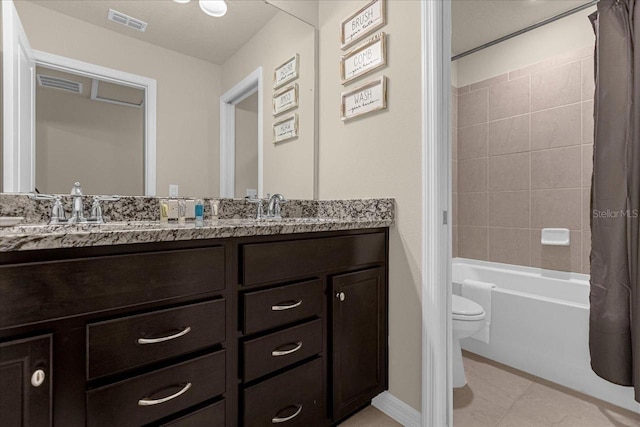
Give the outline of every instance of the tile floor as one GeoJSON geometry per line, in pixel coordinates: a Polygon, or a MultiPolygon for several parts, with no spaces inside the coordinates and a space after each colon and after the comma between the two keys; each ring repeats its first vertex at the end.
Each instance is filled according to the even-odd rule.
{"type": "Polygon", "coordinates": [[[454,390],[454,403],[453,418],[455,427],[618,427],[640,427],[640,415],[606,403],[470,353],[463,353],[467,383],[465,387],[454,390]]]}
{"type": "Polygon", "coordinates": [[[401,427],[402,425],[386,415],[373,406],[368,406],[345,421],[338,425],[341,427],[393,427],[401,427]]]}

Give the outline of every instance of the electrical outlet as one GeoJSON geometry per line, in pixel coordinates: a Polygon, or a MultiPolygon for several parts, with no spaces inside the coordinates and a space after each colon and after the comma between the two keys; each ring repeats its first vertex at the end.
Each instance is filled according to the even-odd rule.
{"type": "Polygon", "coordinates": [[[168,207],[168,218],[171,219],[178,219],[178,201],[176,200],[169,200],[167,201],[168,207]]]}
{"type": "Polygon", "coordinates": [[[257,190],[255,189],[246,189],[246,196],[251,199],[257,198],[257,190]]]}
{"type": "Polygon", "coordinates": [[[187,199],[186,202],[186,218],[191,219],[195,219],[195,200],[191,199],[187,199]]]}
{"type": "Polygon", "coordinates": [[[179,185],[175,184],[170,184],[169,187],[169,196],[172,197],[178,197],[179,191],[179,185]]]}

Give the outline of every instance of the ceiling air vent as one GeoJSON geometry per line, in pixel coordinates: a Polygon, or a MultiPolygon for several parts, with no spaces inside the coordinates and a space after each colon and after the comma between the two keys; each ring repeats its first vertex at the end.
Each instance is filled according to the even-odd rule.
{"type": "Polygon", "coordinates": [[[108,19],[114,22],[128,27],[141,32],[145,31],[148,24],[145,22],[132,17],[109,8],[108,19]]]}
{"type": "Polygon", "coordinates": [[[37,74],[38,84],[43,87],[52,88],[62,90],[73,93],[80,94],[82,93],[82,83],[61,78],[58,77],[45,75],[41,74],[37,74]]]}

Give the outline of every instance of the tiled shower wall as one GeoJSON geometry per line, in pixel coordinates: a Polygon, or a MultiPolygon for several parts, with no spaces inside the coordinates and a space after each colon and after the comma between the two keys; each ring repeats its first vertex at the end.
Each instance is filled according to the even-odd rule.
{"type": "Polygon", "coordinates": [[[457,114],[453,114],[454,131],[453,136],[454,149],[453,218],[454,256],[558,270],[588,273],[590,245],[589,204],[593,146],[593,47],[588,47],[457,89],[457,114]],[[566,247],[540,245],[541,229],[546,227],[571,229],[571,245],[566,247]]]}

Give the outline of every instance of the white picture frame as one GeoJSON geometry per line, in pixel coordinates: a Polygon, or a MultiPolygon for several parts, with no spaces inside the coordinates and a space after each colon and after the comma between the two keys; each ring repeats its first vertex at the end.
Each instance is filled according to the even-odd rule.
{"type": "Polygon", "coordinates": [[[273,123],[273,142],[274,144],[293,139],[298,137],[299,129],[298,130],[299,123],[298,119],[298,115],[299,114],[295,113],[285,117],[277,122],[273,123]]]}
{"type": "Polygon", "coordinates": [[[343,50],[353,45],[366,36],[372,33],[386,24],[386,0],[373,0],[359,10],[342,21],[340,25],[340,43],[343,50]]]}
{"type": "Polygon", "coordinates": [[[341,81],[343,85],[386,65],[387,64],[386,47],[386,34],[381,32],[362,44],[356,47],[341,57],[340,68],[341,81]]]}
{"type": "Polygon", "coordinates": [[[352,90],[346,91],[341,94],[341,117],[342,121],[346,121],[367,114],[387,109],[387,80],[386,76],[381,76],[362,85],[352,90]]]}
{"type": "Polygon", "coordinates": [[[274,93],[272,105],[273,109],[273,115],[276,116],[296,108],[299,106],[299,91],[298,84],[294,83],[293,85],[290,85],[283,88],[274,93]]]}
{"type": "Polygon", "coordinates": [[[299,54],[296,53],[295,55],[274,69],[273,82],[273,88],[277,89],[294,80],[298,78],[299,74],[299,54]]]}

